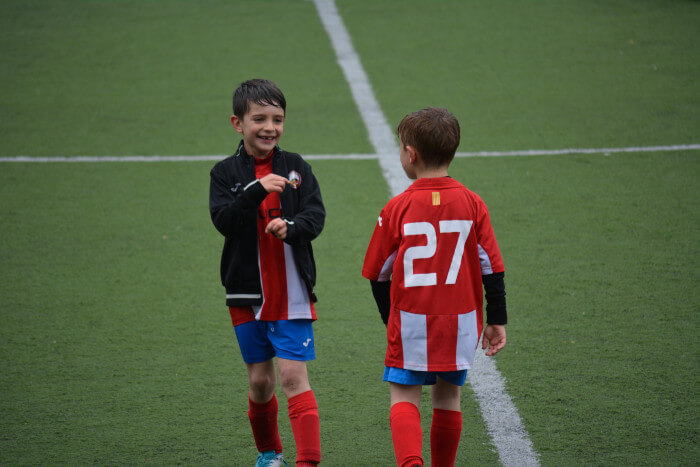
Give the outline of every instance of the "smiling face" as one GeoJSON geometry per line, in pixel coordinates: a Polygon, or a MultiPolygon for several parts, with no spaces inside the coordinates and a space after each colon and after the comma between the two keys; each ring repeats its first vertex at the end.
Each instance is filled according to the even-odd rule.
{"type": "Polygon", "coordinates": [[[235,130],[243,135],[244,146],[247,153],[257,158],[266,158],[278,143],[283,132],[283,128],[285,117],[285,111],[280,107],[269,105],[261,105],[250,101],[248,110],[242,118],[235,116],[231,116],[231,121],[235,130]]]}

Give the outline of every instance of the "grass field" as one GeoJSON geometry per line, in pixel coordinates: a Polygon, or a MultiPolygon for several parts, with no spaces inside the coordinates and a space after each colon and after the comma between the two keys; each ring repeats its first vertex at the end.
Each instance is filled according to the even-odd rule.
{"type": "MultiPolygon", "coordinates": [[[[208,212],[209,161],[142,163],[0,163],[0,465],[251,465],[256,455],[245,411],[247,381],[219,284],[218,263],[222,239],[211,224],[208,212]]],[[[506,265],[509,312],[508,345],[495,360],[543,465],[697,465],[700,351],[697,341],[700,158],[697,151],[456,159],[450,173],[486,199],[506,265]]],[[[0,2],[0,157],[27,156],[230,154],[238,141],[229,123],[231,90],[242,80],[264,76],[277,82],[287,95],[289,113],[281,146],[305,154],[372,154],[373,148],[312,1],[9,1],[0,2]]],[[[401,1],[337,0],[337,4],[383,110],[392,127],[409,111],[431,105],[448,106],[462,122],[462,151],[626,147],[700,143],[700,3],[696,1],[401,1]]],[[[389,192],[376,160],[342,160],[312,160],[328,212],[326,228],[314,245],[319,271],[316,361],[310,364],[310,380],[318,398],[325,466],[394,464],[388,424],[388,388],[381,381],[385,332],[360,269],[369,235],[389,192]]],[[[457,465],[499,465],[498,457],[468,384],[463,396],[464,428],[457,465]]],[[[287,459],[295,456],[284,396],[280,394],[280,423],[287,459]]],[[[429,410],[422,411],[427,435],[429,410]]]]}

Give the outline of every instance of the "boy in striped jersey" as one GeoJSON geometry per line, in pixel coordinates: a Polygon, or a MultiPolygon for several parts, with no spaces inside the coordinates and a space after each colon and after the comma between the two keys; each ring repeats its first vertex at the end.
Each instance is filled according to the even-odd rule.
{"type": "Polygon", "coordinates": [[[243,137],[234,155],[216,164],[211,171],[210,212],[214,225],[225,238],[221,261],[221,279],[226,291],[226,300],[248,375],[249,385],[249,418],[258,452],[257,467],[287,465],[283,458],[277,420],[278,404],[275,392],[277,377],[274,360],[276,356],[281,388],[288,400],[289,415],[297,450],[297,467],[316,466],[321,460],[319,421],[316,399],[309,383],[306,362],[315,358],[312,322],[316,319],[314,286],[316,271],[311,242],[323,229],[325,213],[319,186],[310,166],[297,154],[284,151],[278,147],[286,115],[286,100],[277,86],[268,80],[254,79],[243,83],[234,91],[232,125],[243,137]]]}
{"type": "Polygon", "coordinates": [[[504,267],[485,204],[479,196],[448,176],[448,168],[460,142],[460,129],[456,118],[446,109],[428,108],[407,115],[398,126],[401,164],[408,177],[416,180],[407,190],[390,200],[380,213],[365,258],[362,275],[369,280],[382,318],[387,327],[388,342],[383,379],[389,382],[391,400],[390,423],[397,464],[401,467],[422,466],[422,434],[419,409],[422,385],[431,385],[433,414],[430,438],[432,467],[454,466],[462,427],[460,389],[472,364],[483,325],[482,313],[484,288],[487,302],[487,322],[482,345],[488,356],[498,353],[506,343],[505,325],[507,321],[504,280],[504,267]]]}

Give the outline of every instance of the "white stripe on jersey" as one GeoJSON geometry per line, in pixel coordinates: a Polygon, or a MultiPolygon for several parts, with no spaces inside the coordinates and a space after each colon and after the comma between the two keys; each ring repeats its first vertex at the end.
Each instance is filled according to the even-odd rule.
{"type": "Polygon", "coordinates": [[[393,272],[393,267],[398,251],[397,249],[389,256],[382,267],[378,277],[378,281],[382,282],[390,280],[393,272]]]}
{"type": "Polygon", "coordinates": [[[400,311],[401,331],[401,336],[403,356],[403,368],[411,370],[428,371],[427,346],[427,330],[426,315],[412,313],[400,311]]]}
{"type": "Polygon", "coordinates": [[[261,285],[262,293],[262,301],[261,305],[253,305],[252,308],[254,312],[256,320],[260,320],[261,316],[262,309],[262,305],[264,305],[265,299],[263,284],[261,258],[260,249],[258,245],[257,252],[258,262],[259,280],[261,285]]]}
{"type": "Polygon", "coordinates": [[[226,294],[226,298],[229,299],[256,299],[261,297],[261,295],[259,294],[226,294]]]}
{"type": "Polygon", "coordinates": [[[458,329],[456,351],[456,365],[459,370],[466,369],[471,369],[474,359],[479,337],[477,331],[476,309],[470,313],[458,315],[458,329]]]}
{"type": "Polygon", "coordinates": [[[307,289],[300,276],[293,254],[292,247],[284,242],[284,254],[286,278],[287,282],[288,319],[311,319],[312,315],[310,305],[310,299],[307,289]]]}
{"type": "Polygon", "coordinates": [[[493,273],[491,262],[486,252],[480,244],[478,244],[479,258],[481,266],[482,275],[488,275],[493,273]]]}

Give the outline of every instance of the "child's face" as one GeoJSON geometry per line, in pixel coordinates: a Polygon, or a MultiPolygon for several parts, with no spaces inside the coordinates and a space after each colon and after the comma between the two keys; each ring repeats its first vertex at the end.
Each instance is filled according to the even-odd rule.
{"type": "Polygon", "coordinates": [[[280,139],[283,132],[283,128],[285,117],[284,110],[279,107],[268,105],[261,105],[250,101],[248,110],[242,119],[234,115],[231,120],[235,130],[243,135],[244,146],[247,153],[257,158],[264,158],[268,156],[280,139]]]}

